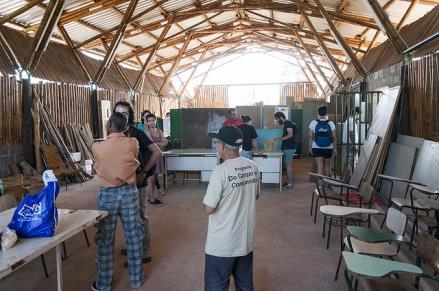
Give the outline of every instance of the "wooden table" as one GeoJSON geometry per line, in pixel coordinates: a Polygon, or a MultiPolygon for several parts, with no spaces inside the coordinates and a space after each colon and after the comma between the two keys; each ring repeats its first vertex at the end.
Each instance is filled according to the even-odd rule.
{"type": "MultiPolygon", "coordinates": [[[[58,209],[58,224],[54,237],[40,238],[20,239],[13,247],[5,252],[0,252],[0,279],[10,274],[22,266],[53,248],[56,248],[57,281],[58,291],[63,290],[62,277],[62,266],[61,251],[63,242],[85,229],[93,225],[104,217],[108,215],[106,211],[92,210],[80,210],[58,209]]],[[[15,208],[0,212],[0,229],[3,230],[9,223],[12,218],[15,208]]]]}

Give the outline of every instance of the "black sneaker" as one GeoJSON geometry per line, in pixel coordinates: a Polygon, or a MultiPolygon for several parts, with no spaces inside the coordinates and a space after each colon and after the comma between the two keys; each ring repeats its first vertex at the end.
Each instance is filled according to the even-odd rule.
{"type": "Polygon", "coordinates": [[[282,185],[282,187],[284,187],[288,185],[287,181],[286,183],[285,181],[282,185]]]}
{"type": "Polygon", "coordinates": [[[162,206],[163,204],[161,201],[156,199],[155,201],[151,201],[150,204],[153,205],[157,205],[162,206]]]}
{"type": "MultiPolygon", "coordinates": [[[[142,258],[142,264],[145,264],[151,262],[152,258],[150,257],[145,257],[147,258],[142,258]]],[[[128,268],[126,267],[128,267],[128,262],[126,262],[124,263],[124,267],[128,268]]]]}
{"type": "Polygon", "coordinates": [[[93,281],[91,285],[91,290],[94,291],[99,291],[97,288],[96,281],[93,281]]]}

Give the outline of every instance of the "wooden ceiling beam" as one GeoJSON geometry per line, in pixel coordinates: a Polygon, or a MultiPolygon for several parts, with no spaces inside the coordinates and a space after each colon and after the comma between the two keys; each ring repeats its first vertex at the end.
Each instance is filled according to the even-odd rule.
{"type": "MultiPolygon", "coordinates": [[[[299,6],[303,9],[312,12],[308,15],[317,18],[322,18],[319,12],[317,7],[300,1],[290,1],[297,5],[283,4],[236,4],[236,3],[232,6],[222,6],[210,8],[206,8],[195,10],[189,11],[185,11],[176,13],[177,16],[185,16],[209,13],[218,12],[236,11],[243,10],[271,10],[283,12],[288,13],[300,14],[297,9],[299,6]]],[[[332,12],[332,11],[328,13],[333,17],[340,21],[358,25],[372,28],[377,30],[377,26],[373,18],[364,17],[352,14],[332,12]]]]}
{"type": "MultiPolygon", "coordinates": [[[[303,36],[301,37],[308,38],[315,40],[315,37],[313,32],[308,30],[295,28],[295,26],[275,19],[271,19],[271,18],[255,12],[249,11],[251,13],[257,16],[279,24],[287,28],[301,32],[309,35],[306,37],[303,36]]],[[[332,43],[337,44],[336,40],[329,38],[321,33],[316,32],[319,34],[323,41],[329,42],[332,43]]],[[[346,38],[347,42],[352,45],[357,45],[361,41],[353,38],[346,38]]],[[[365,51],[357,48],[354,48],[354,50],[360,52],[364,54],[366,53],[365,51]]]]}
{"type": "Polygon", "coordinates": [[[90,82],[92,79],[92,77],[90,72],[86,67],[77,50],[73,49],[73,43],[67,32],[63,26],[58,23],[58,29],[61,34],[62,37],[67,46],[72,49],[74,55],[82,70],[90,82]]]}
{"type": "Polygon", "coordinates": [[[43,2],[43,0],[34,0],[27,3],[27,4],[21,7],[8,15],[4,16],[0,18],[0,25],[2,25],[10,21],[16,17],[20,15],[37,5],[43,2]]]}
{"type": "Polygon", "coordinates": [[[168,22],[167,26],[165,28],[161,33],[161,34],[154,45],[145,62],[143,65],[141,70],[134,84],[133,88],[137,91],[139,88],[140,83],[142,79],[147,71],[149,66],[157,51],[161,44],[162,44],[163,40],[171,27],[173,23],[173,16],[175,15],[172,15],[168,22]]]}
{"type": "Polygon", "coordinates": [[[123,35],[129,23],[129,20],[133,14],[139,0],[131,0],[129,5],[122,20],[110,46],[105,57],[100,66],[100,67],[93,80],[94,84],[99,84],[102,80],[105,74],[111,65],[116,54],[116,51],[123,39],[123,35]]]}
{"type": "Polygon", "coordinates": [[[186,50],[191,40],[191,39],[193,32],[189,32],[185,41],[179,53],[179,54],[172,65],[171,69],[169,70],[167,75],[159,91],[159,97],[162,98],[162,97],[166,91],[173,76],[182,58],[182,57],[186,50]]]}
{"type": "Polygon", "coordinates": [[[114,7],[119,4],[129,1],[129,0],[98,0],[93,3],[87,5],[74,10],[63,14],[60,19],[61,25],[65,25],[72,22],[79,20],[85,17],[93,15],[100,12],[114,7]]]}
{"type": "MultiPolygon", "coordinates": [[[[123,79],[128,88],[132,88],[127,76],[126,75],[122,70],[122,69],[119,64],[114,61],[114,59],[113,58],[113,63],[116,69],[123,79]]],[[[102,44],[107,53],[108,53],[109,48],[106,42],[102,39],[101,40],[102,44]]]]}
{"type": "Polygon", "coordinates": [[[390,20],[388,16],[380,5],[377,0],[363,0],[363,2],[373,16],[376,21],[382,32],[386,34],[391,43],[397,51],[397,52],[401,54],[407,48],[407,44],[393,25],[390,20]]]}
{"type": "Polygon", "coordinates": [[[314,66],[322,77],[326,84],[333,89],[332,85],[326,77],[326,76],[323,72],[320,67],[316,62],[311,54],[307,48],[301,37],[299,35],[294,29],[293,32],[294,33],[296,38],[299,42],[303,48],[314,66]]]}
{"type": "Polygon", "coordinates": [[[308,15],[303,11],[302,7],[298,6],[299,10],[304,18],[306,23],[309,28],[313,33],[322,51],[326,58],[327,58],[328,62],[334,70],[335,74],[338,76],[342,83],[347,84],[347,82],[343,74],[337,64],[331,53],[324,42],[321,38],[314,26],[313,24],[308,17],[308,15]]]}
{"type": "MultiPolygon", "coordinates": [[[[181,97],[184,93],[189,83],[192,79],[201,62],[203,61],[208,50],[205,50],[201,55],[191,73],[187,79],[184,83],[178,95],[179,105],[180,103],[181,97]]],[[[179,107],[180,109],[180,104],[179,107]]]]}
{"type": "MultiPolygon", "coordinates": [[[[119,57],[118,61],[121,62],[125,61],[135,56],[137,56],[141,55],[150,50],[151,50],[154,45],[152,45],[147,47],[136,49],[136,50],[132,52],[119,57]]],[[[205,19],[193,25],[168,37],[163,40],[165,42],[175,37],[183,34],[189,31],[194,29],[198,26],[206,22],[207,20],[205,19]]],[[[218,13],[208,18],[210,19],[215,17],[219,15],[221,13],[218,13]]]]}
{"type": "Polygon", "coordinates": [[[347,43],[343,37],[337,29],[332,21],[332,20],[328,13],[320,2],[319,0],[314,0],[314,2],[317,6],[318,7],[320,12],[325,19],[334,38],[342,48],[346,55],[350,60],[353,64],[357,71],[364,77],[368,74],[366,70],[362,64],[353,52],[352,49],[347,43]]]}
{"type": "Polygon", "coordinates": [[[40,60],[43,53],[47,47],[54,28],[57,24],[60,17],[62,13],[65,2],[64,0],[51,0],[48,5],[36,34],[32,41],[32,44],[25,57],[23,62],[24,68],[32,72],[35,70],[40,60]]]}
{"type": "MultiPolygon", "coordinates": [[[[108,29],[100,32],[99,34],[84,41],[75,46],[75,49],[85,46],[90,43],[97,40],[110,34],[114,31],[116,31],[119,26],[118,25],[108,29]]],[[[152,11],[162,4],[170,0],[162,0],[156,4],[149,7],[135,16],[133,16],[130,20],[130,22],[134,21],[152,11]]],[[[127,29],[124,35],[124,38],[126,38],[130,35],[129,33],[130,29],[127,29]]]]}

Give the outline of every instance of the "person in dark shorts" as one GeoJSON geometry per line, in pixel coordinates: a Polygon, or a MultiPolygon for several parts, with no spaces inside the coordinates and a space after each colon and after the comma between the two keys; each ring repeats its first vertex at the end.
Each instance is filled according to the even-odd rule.
{"type": "Polygon", "coordinates": [[[250,116],[244,115],[240,117],[244,123],[237,127],[242,131],[243,139],[243,143],[242,148],[240,152],[240,155],[245,158],[252,160],[253,152],[252,150],[257,151],[259,155],[260,154],[256,140],[257,136],[257,134],[255,128],[252,124],[252,120],[250,116]]]}
{"type": "Polygon", "coordinates": [[[296,124],[287,119],[284,113],[279,111],[274,114],[275,122],[283,127],[283,133],[282,137],[276,138],[272,141],[282,141],[281,148],[284,154],[283,157],[283,161],[287,170],[287,182],[284,183],[282,189],[288,190],[293,188],[293,180],[292,182],[293,171],[292,167],[294,155],[297,149],[297,145],[295,141],[295,137],[297,134],[297,129],[296,124]]]}
{"type": "Polygon", "coordinates": [[[317,167],[317,173],[323,175],[330,176],[330,162],[333,155],[336,155],[336,134],[335,127],[334,123],[327,118],[327,107],[323,105],[318,107],[318,118],[312,121],[309,126],[309,153],[314,157],[317,167]]]}

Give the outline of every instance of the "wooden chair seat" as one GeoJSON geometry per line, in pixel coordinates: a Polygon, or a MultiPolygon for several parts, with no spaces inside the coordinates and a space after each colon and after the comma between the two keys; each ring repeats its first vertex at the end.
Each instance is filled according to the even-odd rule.
{"type": "Polygon", "coordinates": [[[359,282],[363,287],[365,291],[413,291],[417,290],[417,289],[413,287],[410,283],[395,279],[389,278],[383,278],[375,279],[360,277],[359,282]]]}
{"type": "MultiPolygon", "coordinates": [[[[381,256],[385,256],[392,257],[397,255],[398,251],[398,249],[397,245],[393,244],[385,243],[369,243],[353,238],[351,238],[352,250],[354,253],[374,255],[381,256]]],[[[346,237],[344,240],[344,245],[349,246],[348,240],[346,237]]]]}

